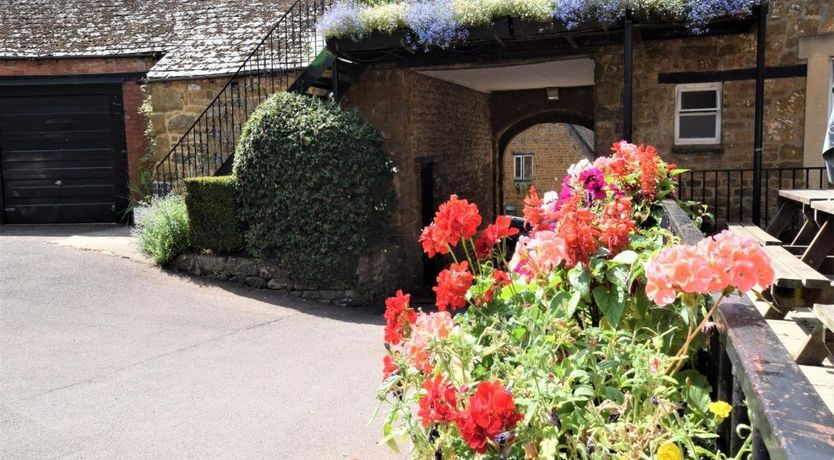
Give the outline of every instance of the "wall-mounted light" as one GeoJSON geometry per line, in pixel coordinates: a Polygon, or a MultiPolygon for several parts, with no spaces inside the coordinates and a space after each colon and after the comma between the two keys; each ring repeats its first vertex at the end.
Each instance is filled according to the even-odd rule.
{"type": "Polygon", "coordinates": [[[559,88],[555,87],[551,87],[553,88],[547,88],[547,96],[548,100],[559,100],[559,88]]]}

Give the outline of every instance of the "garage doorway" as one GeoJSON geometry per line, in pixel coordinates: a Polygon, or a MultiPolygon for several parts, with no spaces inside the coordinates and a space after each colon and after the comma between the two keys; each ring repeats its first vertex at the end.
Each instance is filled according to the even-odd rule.
{"type": "Polygon", "coordinates": [[[29,224],[118,222],[127,207],[127,162],[121,84],[98,85],[72,85],[2,86],[0,90],[0,200],[3,206],[0,222],[7,224],[29,224]]]}

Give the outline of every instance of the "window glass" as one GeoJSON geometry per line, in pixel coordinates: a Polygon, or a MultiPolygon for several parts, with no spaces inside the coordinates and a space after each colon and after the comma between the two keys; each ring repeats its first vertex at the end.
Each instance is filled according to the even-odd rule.
{"type": "Polygon", "coordinates": [[[708,90],[704,91],[686,91],[681,93],[681,110],[706,109],[713,109],[717,108],[717,92],[714,90],[708,90]]]}
{"type": "Polygon", "coordinates": [[[706,138],[716,138],[716,115],[711,114],[709,115],[682,115],[680,119],[679,132],[680,138],[691,138],[695,139],[706,138]]]}

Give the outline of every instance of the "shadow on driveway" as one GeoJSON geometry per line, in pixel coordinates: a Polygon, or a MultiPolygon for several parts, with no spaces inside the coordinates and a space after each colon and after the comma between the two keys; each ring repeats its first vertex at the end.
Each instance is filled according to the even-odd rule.
{"type": "Polygon", "coordinates": [[[200,287],[213,287],[222,289],[234,295],[281,307],[293,309],[303,313],[334,320],[365,324],[384,325],[385,321],[383,317],[384,305],[342,306],[322,303],[281,292],[267,289],[255,289],[230,281],[216,280],[176,271],[166,268],[161,270],[170,276],[200,287]]]}

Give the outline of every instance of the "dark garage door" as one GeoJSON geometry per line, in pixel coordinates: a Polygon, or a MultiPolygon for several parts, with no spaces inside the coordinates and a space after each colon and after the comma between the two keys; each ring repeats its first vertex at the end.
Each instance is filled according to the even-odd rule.
{"type": "Polygon", "coordinates": [[[121,85],[43,85],[39,86],[0,86],[0,149],[2,180],[3,223],[69,223],[114,222],[126,206],[126,162],[121,85]]]}

